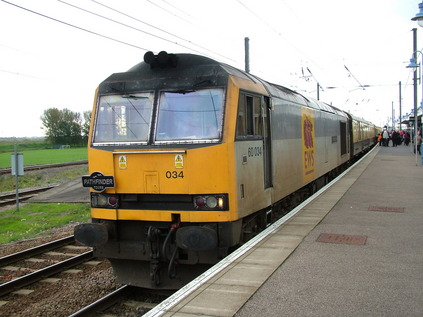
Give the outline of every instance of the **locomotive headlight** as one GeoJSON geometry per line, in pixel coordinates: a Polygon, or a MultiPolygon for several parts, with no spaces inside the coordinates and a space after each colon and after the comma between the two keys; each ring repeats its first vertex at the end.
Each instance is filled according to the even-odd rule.
{"type": "Polygon", "coordinates": [[[104,195],[98,195],[97,200],[97,204],[100,206],[105,206],[107,205],[107,201],[108,201],[106,196],[104,195]]]}
{"type": "Polygon", "coordinates": [[[220,195],[207,195],[197,196],[193,197],[193,199],[194,207],[198,210],[228,210],[227,195],[223,195],[219,194],[220,195]]]}
{"type": "Polygon", "coordinates": [[[218,203],[216,202],[218,201],[216,197],[214,196],[211,196],[207,197],[206,203],[207,207],[211,208],[215,208],[216,207],[218,203]]]}
{"type": "Polygon", "coordinates": [[[112,195],[102,194],[92,193],[91,196],[91,206],[94,208],[116,208],[118,207],[118,203],[119,201],[117,196],[116,195],[112,195]]]}

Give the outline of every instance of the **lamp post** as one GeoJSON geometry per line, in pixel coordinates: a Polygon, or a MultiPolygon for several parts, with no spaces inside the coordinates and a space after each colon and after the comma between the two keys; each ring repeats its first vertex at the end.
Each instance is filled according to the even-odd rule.
{"type": "MultiPolygon", "coordinates": [[[[423,28],[423,0],[422,1],[418,6],[419,6],[419,12],[410,20],[414,21],[417,21],[419,26],[423,28]]],[[[415,118],[415,129],[414,127],[416,142],[415,140],[416,160],[416,166],[417,164],[417,115],[417,111],[416,102],[414,106],[415,118]]],[[[418,66],[416,63],[417,56],[416,51],[416,36],[414,36],[414,50],[415,52],[413,53],[414,65],[410,64],[409,66],[415,68],[418,66]]],[[[423,77],[422,71],[423,73],[423,71],[420,67],[422,89],[423,87],[423,81],[422,83],[423,77]]],[[[422,92],[422,102],[421,106],[423,107],[423,89],[422,92]]],[[[423,54],[421,51],[417,51],[422,55],[422,63],[423,61],[423,54]]],[[[415,31],[414,34],[416,33],[415,31]]]]}
{"type": "Polygon", "coordinates": [[[423,27],[423,5],[423,1],[418,5],[419,7],[419,11],[416,15],[416,16],[411,19],[413,21],[417,21],[419,26],[422,27],[423,27]]]}
{"type": "MultiPolygon", "coordinates": [[[[416,51],[411,55],[413,56],[410,60],[410,64],[406,67],[415,69],[419,68],[420,70],[420,76],[421,74],[420,82],[422,85],[422,106],[423,104],[423,73],[421,67],[420,69],[420,64],[417,64],[416,59],[414,56],[416,56],[416,53],[420,53],[422,56],[422,62],[423,60],[423,52],[421,51],[416,51]]],[[[414,105],[414,146],[416,166],[418,165],[417,160],[417,143],[418,123],[417,116],[418,112],[416,102],[414,105]]],[[[422,8],[423,6],[423,1],[422,3],[422,8]]]]}

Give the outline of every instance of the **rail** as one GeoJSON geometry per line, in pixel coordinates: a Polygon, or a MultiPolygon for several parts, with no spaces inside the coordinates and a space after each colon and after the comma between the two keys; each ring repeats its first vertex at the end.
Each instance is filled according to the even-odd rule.
{"type": "MultiPolygon", "coordinates": [[[[27,189],[23,189],[19,191],[19,201],[23,201],[29,199],[34,196],[32,195],[38,193],[39,193],[50,189],[55,187],[59,184],[52,184],[47,186],[34,188],[27,189]]],[[[16,203],[16,193],[14,192],[7,192],[5,193],[1,193],[0,196],[0,207],[5,206],[16,203]]]]}
{"type": "Polygon", "coordinates": [[[5,283],[0,285],[0,296],[3,296],[15,290],[23,287],[53,275],[61,272],[67,269],[77,265],[85,262],[93,258],[93,251],[87,251],[87,252],[47,267],[36,271],[5,283]]]}
{"type": "Polygon", "coordinates": [[[100,311],[104,311],[105,310],[113,305],[123,297],[133,292],[136,287],[126,285],[121,287],[113,292],[103,297],[69,316],[72,317],[77,317],[92,316],[96,313],[100,311]]]}
{"type": "Polygon", "coordinates": [[[73,235],[67,237],[49,242],[33,248],[28,249],[8,255],[0,258],[0,266],[5,266],[10,264],[45,252],[73,243],[75,240],[73,235]]]}
{"type": "MultiPolygon", "coordinates": [[[[24,171],[29,171],[47,169],[49,168],[62,167],[77,165],[84,165],[88,163],[87,159],[82,161],[69,162],[61,163],[48,164],[34,165],[28,165],[24,166],[24,171]]],[[[11,168],[0,168],[0,175],[8,174],[11,173],[11,168]]]]}
{"type": "MultiPolygon", "coordinates": [[[[31,273],[23,276],[0,285],[0,296],[5,295],[16,289],[23,287],[47,277],[58,273],[66,269],[74,266],[93,258],[93,252],[91,250],[84,253],[31,273]]],[[[35,247],[11,254],[0,258],[0,266],[6,266],[12,263],[20,261],[61,247],[75,242],[74,236],[72,235],[40,245],[35,247]]]]}

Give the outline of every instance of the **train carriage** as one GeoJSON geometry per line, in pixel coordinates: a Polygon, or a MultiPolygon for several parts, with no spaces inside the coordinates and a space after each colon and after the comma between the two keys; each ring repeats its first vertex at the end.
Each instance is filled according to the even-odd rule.
{"type": "Polygon", "coordinates": [[[271,223],[275,213],[283,209],[282,201],[300,189],[312,192],[327,182],[333,172],[351,159],[353,152],[352,119],[348,114],[321,102],[309,99],[289,89],[266,82],[252,75],[205,57],[188,54],[148,53],[144,56],[144,61],[126,72],[114,74],[101,83],[96,93],[89,139],[89,174],[83,177],[83,185],[91,188],[92,222],[75,227],[75,236],[78,241],[94,247],[96,256],[109,258],[119,282],[143,287],[176,288],[225,256],[235,247],[271,223]]]}
{"type": "Polygon", "coordinates": [[[353,156],[359,155],[361,153],[370,149],[377,141],[377,134],[380,130],[372,123],[368,121],[350,114],[347,114],[350,116],[352,123],[352,131],[350,132],[353,136],[353,140],[351,152],[353,156]]]}

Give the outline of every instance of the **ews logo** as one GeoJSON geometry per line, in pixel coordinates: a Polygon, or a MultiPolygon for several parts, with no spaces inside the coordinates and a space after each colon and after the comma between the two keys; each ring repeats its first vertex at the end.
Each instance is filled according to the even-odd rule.
{"type": "Polygon", "coordinates": [[[302,154],[303,176],[305,182],[314,178],[315,168],[315,135],[314,118],[314,114],[313,110],[304,108],[302,110],[302,146],[302,154]]]}

